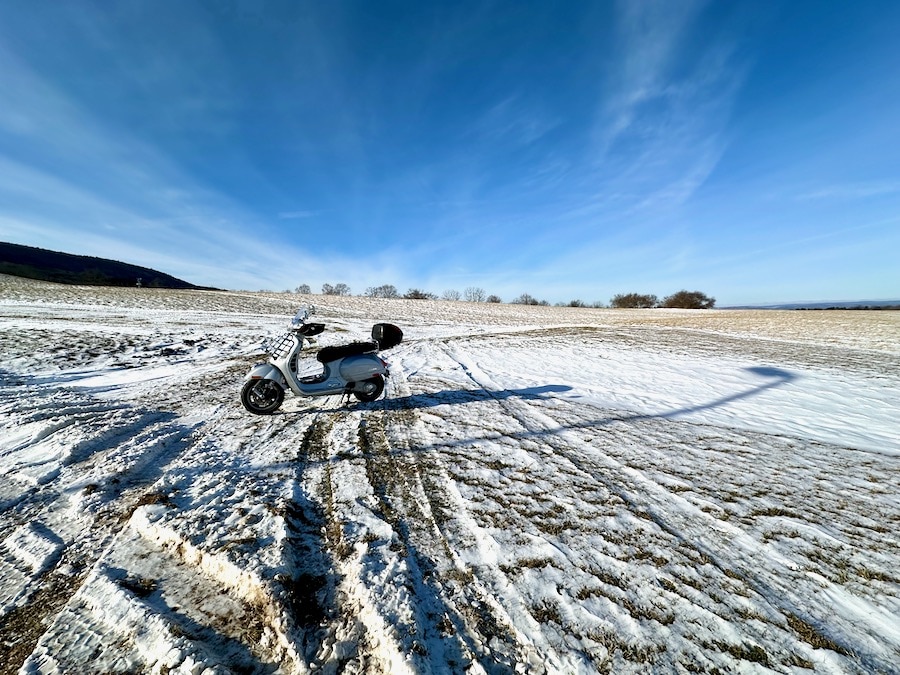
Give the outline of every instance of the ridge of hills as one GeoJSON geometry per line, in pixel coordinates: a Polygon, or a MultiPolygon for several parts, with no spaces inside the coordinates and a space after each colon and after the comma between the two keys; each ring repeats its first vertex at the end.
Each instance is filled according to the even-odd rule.
{"type": "Polygon", "coordinates": [[[809,302],[801,302],[765,305],[744,305],[723,307],[723,309],[756,309],[795,310],[828,310],[843,309],[876,310],[880,309],[893,310],[900,309],[900,300],[861,300],[855,301],[809,302]]]}
{"type": "Polygon", "coordinates": [[[154,269],[104,258],[71,254],[11,243],[0,242],[0,273],[63,284],[101,286],[141,286],[158,288],[209,290],[209,287],[201,287],[154,269]]]}

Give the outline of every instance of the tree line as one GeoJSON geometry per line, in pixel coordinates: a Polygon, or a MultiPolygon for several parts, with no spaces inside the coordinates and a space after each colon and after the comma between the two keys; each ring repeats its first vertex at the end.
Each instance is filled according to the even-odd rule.
{"type": "Polygon", "coordinates": [[[632,293],[615,295],[610,302],[610,306],[614,308],[651,308],[655,307],[668,308],[701,309],[712,309],[715,304],[715,299],[699,291],[693,291],[681,290],[659,301],[656,295],[632,293]]]}
{"type": "MultiPolygon", "coordinates": [[[[656,295],[633,293],[614,295],[608,306],[614,308],[656,308],[712,309],[715,304],[715,299],[699,291],[682,290],[659,300],[656,295]]],[[[440,297],[433,293],[416,288],[412,288],[402,295],[395,285],[386,284],[365,289],[363,296],[377,298],[392,298],[438,300],[498,303],[504,302],[499,296],[487,293],[480,287],[468,287],[462,292],[452,289],[444,291],[440,297]]],[[[322,286],[321,295],[346,296],[352,295],[350,287],[344,283],[331,284],[327,283],[322,286]]],[[[546,300],[540,300],[528,293],[524,293],[514,299],[508,304],[543,306],[551,306],[546,300]]],[[[586,303],[577,299],[568,302],[558,303],[554,306],[603,308],[607,306],[603,302],[586,303]]],[[[301,284],[293,291],[298,294],[312,294],[311,287],[307,284],[301,284]]]]}

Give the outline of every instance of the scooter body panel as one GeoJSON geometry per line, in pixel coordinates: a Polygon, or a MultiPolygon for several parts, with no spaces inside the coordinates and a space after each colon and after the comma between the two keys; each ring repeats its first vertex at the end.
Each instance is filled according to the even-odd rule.
{"type": "Polygon", "coordinates": [[[369,379],[377,375],[382,375],[386,374],[386,370],[381,360],[376,356],[368,354],[346,357],[338,362],[340,375],[346,382],[358,382],[369,379]]]}
{"type": "Polygon", "coordinates": [[[292,374],[287,383],[290,388],[295,394],[309,396],[335,395],[345,393],[355,383],[370,379],[376,375],[386,375],[388,371],[381,360],[374,355],[367,354],[335,360],[324,364],[324,372],[320,376],[313,378],[298,378],[292,374]]]}
{"type": "Polygon", "coordinates": [[[288,383],[291,389],[295,394],[303,396],[319,396],[340,394],[345,391],[346,383],[339,375],[334,363],[325,364],[323,373],[318,376],[300,378],[293,374],[288,383]]]}
{"type": "Polygon", "coordinates": [[[253,366],[244,380],[261,379],[268,379],[276,382],[283,387],[287,387],[287,382],[279,368],[271,363],[261,363],[253,366]]]}

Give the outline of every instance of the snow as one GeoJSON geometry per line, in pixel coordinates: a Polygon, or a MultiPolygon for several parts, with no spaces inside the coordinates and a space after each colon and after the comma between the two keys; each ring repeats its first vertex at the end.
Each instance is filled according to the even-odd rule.
{"type": "Polygon", "coordinates": [[[0,538],[0,672],[337,673],[897,672],[900,661],[900,433],[895,419],[900,397],[900,312],[603,310],[249,293],[65,287],[0,276],[0,538]],[[382,354],[393,370],[383,399],[370,404],[289,397],[275,416],[255,417],[240,407],[238,391],[265,338],[282,332],[299,304],[317,304],[321,346],[365,338],[373,322],[388,321],[404,328],[404,343],[382,354]]]}

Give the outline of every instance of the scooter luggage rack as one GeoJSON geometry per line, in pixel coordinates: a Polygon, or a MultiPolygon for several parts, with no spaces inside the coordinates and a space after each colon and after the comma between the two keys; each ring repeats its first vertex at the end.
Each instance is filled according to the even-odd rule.
{"type": "Polygon", "coordinates": [[[293,337],[290,333],[286,333],[275,339],[269,346],[268,352],[275,358],[281,358],[287,355],[290,351],[293,345],[293,337]]]}

